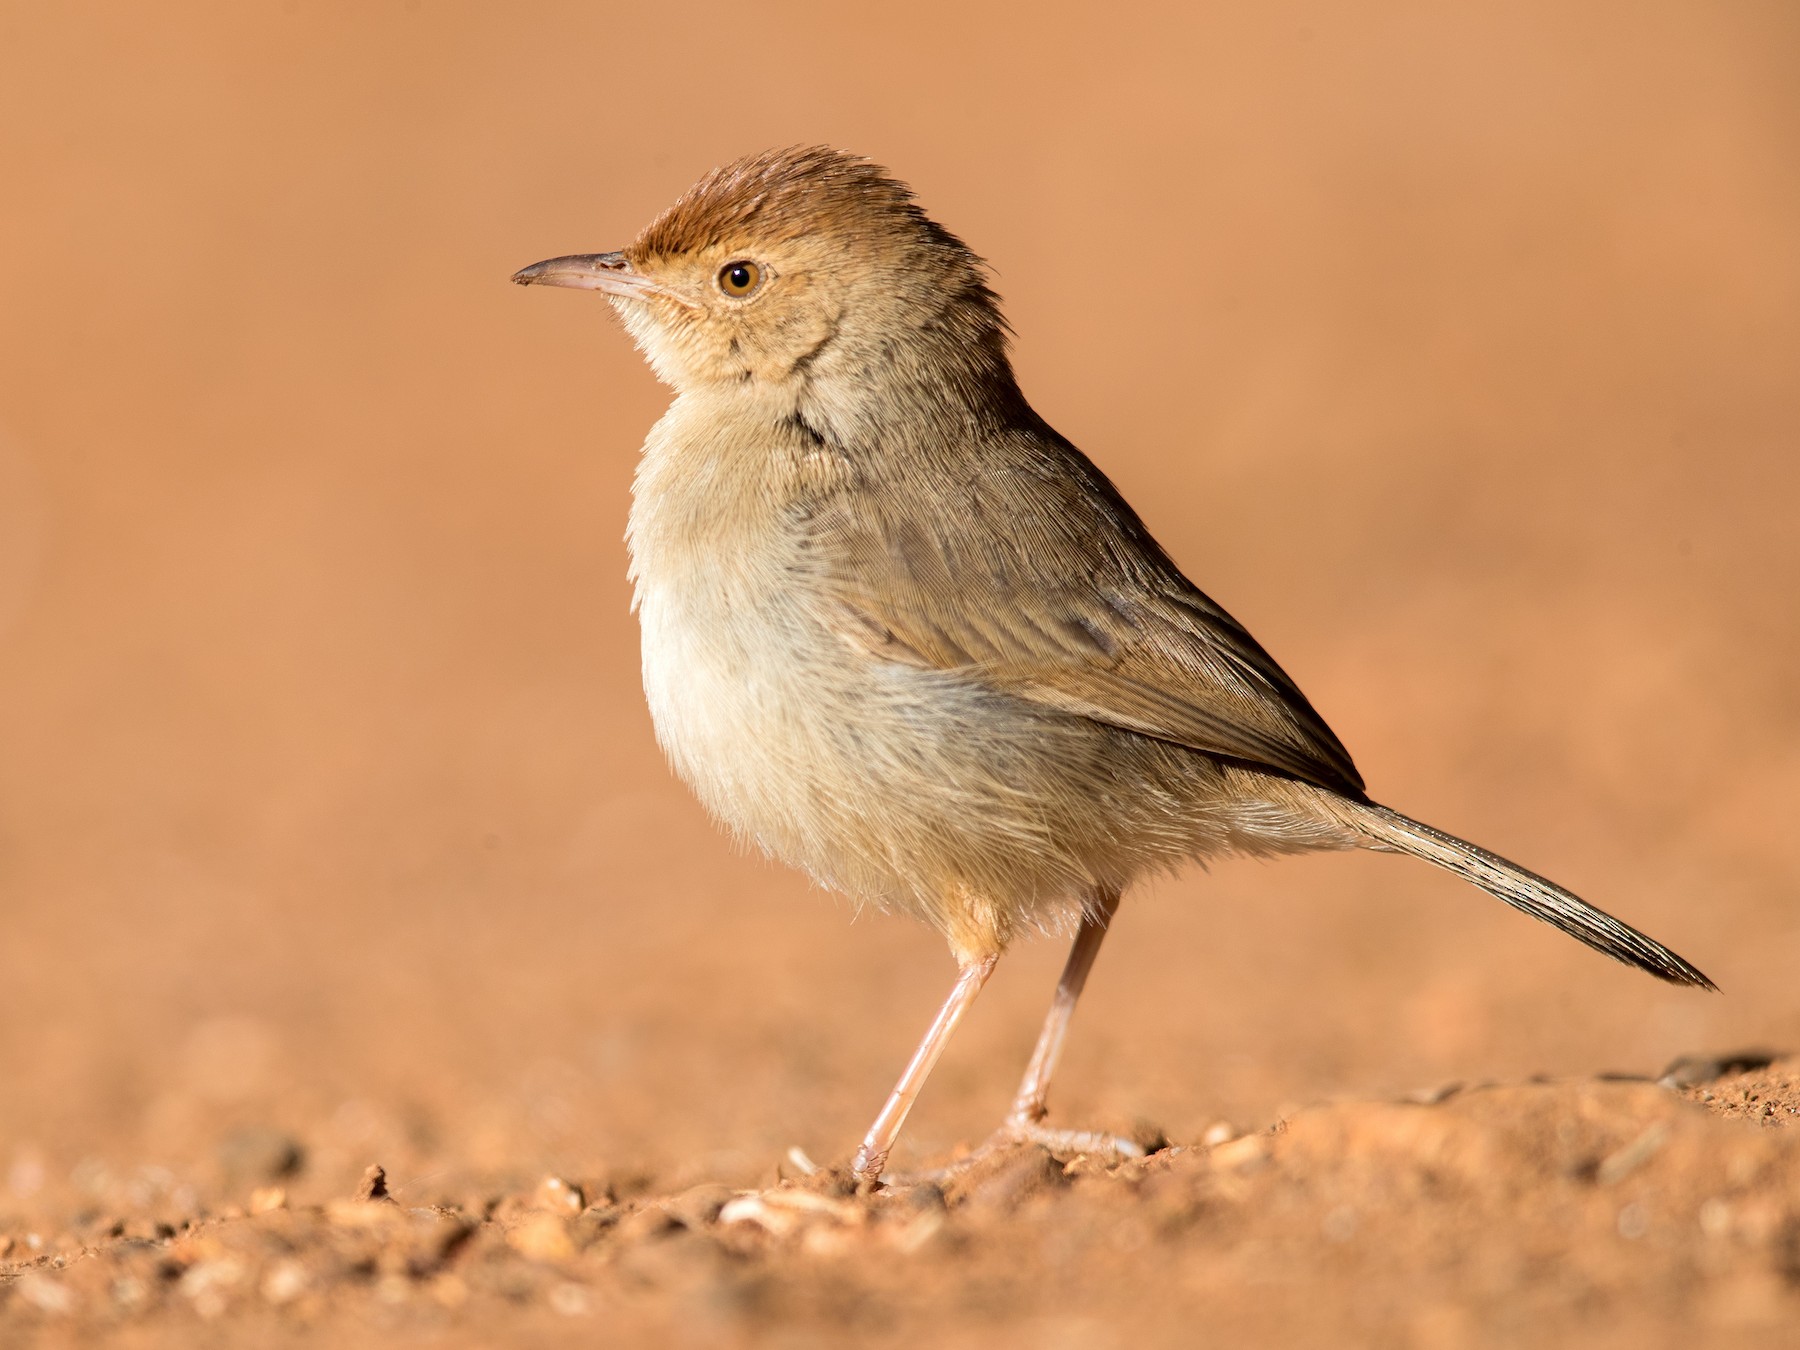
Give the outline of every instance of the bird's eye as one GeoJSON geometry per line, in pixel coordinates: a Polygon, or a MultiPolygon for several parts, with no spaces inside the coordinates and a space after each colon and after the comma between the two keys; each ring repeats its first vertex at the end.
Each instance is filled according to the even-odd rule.
{"type": "Polygon", "coordinates": [[[744,260],[727,263],[718,274],[719,285],[725,294],[734,298],[745,298],[755,292],[762,280],[762,270],[756,263],[744,260]]]}

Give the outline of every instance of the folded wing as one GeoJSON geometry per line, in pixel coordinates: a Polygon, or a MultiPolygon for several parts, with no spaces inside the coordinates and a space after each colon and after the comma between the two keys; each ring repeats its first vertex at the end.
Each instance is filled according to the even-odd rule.
{"type": "Polygon", "coordinates": [[[826,578],[832,611],[826,618],[846,640],[874,657],[961,673],[1029,701],[1212,755],[1258,765],[1361,800],[1363,782],[1346,750],[1282,669],[1233,618],[1186,580],[1100,470],[1052,431],[1027,429],[1001,432],[995,444],[959,456],[895,456],[907,478],[894,492],[849,494],[821,503],[812,522],[831,542],[815,556],[832,559],[826,578]]]}

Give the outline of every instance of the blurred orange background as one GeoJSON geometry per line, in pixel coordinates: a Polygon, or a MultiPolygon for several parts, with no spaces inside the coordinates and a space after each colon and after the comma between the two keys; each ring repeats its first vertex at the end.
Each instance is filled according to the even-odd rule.
{"type": "MultiPolygon", "coordinates": [[[[289,4],[0,7],[0,908],[0,1208],[39,1203],[82,1159],[198,1168],[229,1128],[269,1123],[304,1138],[325,1192],[380,1155],[401,1187],[445,1170],[625,1166],[744,1184],[795,1142],[824,1159],[847,1155],[948,985],[952,967],[932,934],[815,894],[799,875],[736,855],[661,763],[641,700],[621,536],[636,448],[667,399],[595,297],[514,289],[509,272],[547,255],[619,247],[707,167],[767,146],[824,141],[884,162],[996,267],[1027,394],[1116,479],[1179,561],[1276,654],[1351,748],[1377,797],[1541,869],[1676,947],[1721,983],[1722,998],[1658,987],[1414,862],[1376,856],[1220,866],[1130,896],[1076,1025],[1055,1105],[1059,1118],[1197,1133],[1220,1117],[1261,1125],[1288,1103],[1463,1079],[1657,1068],[1689,1050],[1800,1045],[1800,620],[1800,83],[1800,11],[1788,4],[1228,4],[1077,8],[764,6],[289,4]]],[[[1009,1098],[1063,953],[1035,942],[1009,958],[928,1090],[903,1149],[917,1157],[986,1131],[1009,1098]]]]}

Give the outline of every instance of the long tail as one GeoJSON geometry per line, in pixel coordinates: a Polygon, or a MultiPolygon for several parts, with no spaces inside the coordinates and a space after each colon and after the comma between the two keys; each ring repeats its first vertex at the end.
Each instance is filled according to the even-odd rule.
{"type": "Polygon", "coordinates": [[[1446,869],[1508,904],[1555,927],[1579,941],[1623,963],[1634,966],[1671,983],[1717,990],[1712,981],[1692,964],[1659,943],[1552,882],[1478,846],[1435,829],[1376,803],[1355,803],[1350,821],[1374,848],[1409,853],[1446,869]]]}

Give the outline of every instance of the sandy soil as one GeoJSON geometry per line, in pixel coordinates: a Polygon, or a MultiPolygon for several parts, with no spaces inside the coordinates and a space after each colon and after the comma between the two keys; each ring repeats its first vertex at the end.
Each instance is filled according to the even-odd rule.
{"type": "MultiPolygon", "coordinates": [[[[553,1337],[661,1344],[1779,1344],[1800,1342],[1800,868],[1793,843],[1800,792],[1800,458],[1800,21],[1788,4],[1227,5],[1008,14],[933,3],[879,21],[825,9],[692,6],[678,23],[615,7],[293,4],[275,7],[0,6],[0,1344],[541,1343],[553,1337]],[[1664,989],[1407,860],[1333,857],[1195,871],[1128,898],[1080,1013],[1053,1105],[1056,1117],[1168,1142],[1143,1164],[1012,1154],[936,1190],[846,1196],[837,1174],[952,976],[941,943],[732,851],[662,765],[641,704],[620,539],[634,450],[665,398],[593,298],[509,288],[511,269],[550,254],[617,246],[706,166],[750,149],[817,139],[891,163],[996,266],[1035,403],[1112,473],[1174,555],[1276,653],[1351,748],[1377,796],[1542,869],[1670,943],[1720,982],[1720,997],[1664,989]]],[[[1027,1053],[1062,954],[1044,942],[1009,955],[932,1082],[894,1161],[912,1169],[952,1158],[992,1127],[1027,1053]]]]}
{"type": "Polygon", "coordinates": [[[306,1172],[304,1144],[282,1134],[242,1132],[221,1145],[242,1182],[261,1180],[242,1204],[201,1204],[205,1217],[157,1219],[154,1182],[93,1176],[75,1234],[13,1241],[5,1307],[9,1322],[50,1342],[104,1328],[131,1342],[149,1327],[181,1343],[471,1337],[484,1344],[537,1344],[595,1333],[652,1344],[1111,1346],[1293,1340],[1435,1346],[1537,1343],[1549,1332],[1589,1345],[1678,1345],[1718,1335],[1780,1344],[1793,1333],[1800,1294],[1800,1060],[1768,1066],[1683,1062],[1662,1079],[1438,1087],[1397,1101],[1323,1103],[1241,1136],[1221,1124],[1200,1143],[1168,1144],[1135,1163],[1052,1156],[1033,1145],[986,1157],[944,1178],[863,1190],[796,1150],[758,1187],[701,1183],[670,1193],[639,1173],[547,1178],[528,1190],[440,1175],[391,1194],[384,1169],[372,1164],[353,1194],[297,1204],[285,1182],[306,1172]]]}

